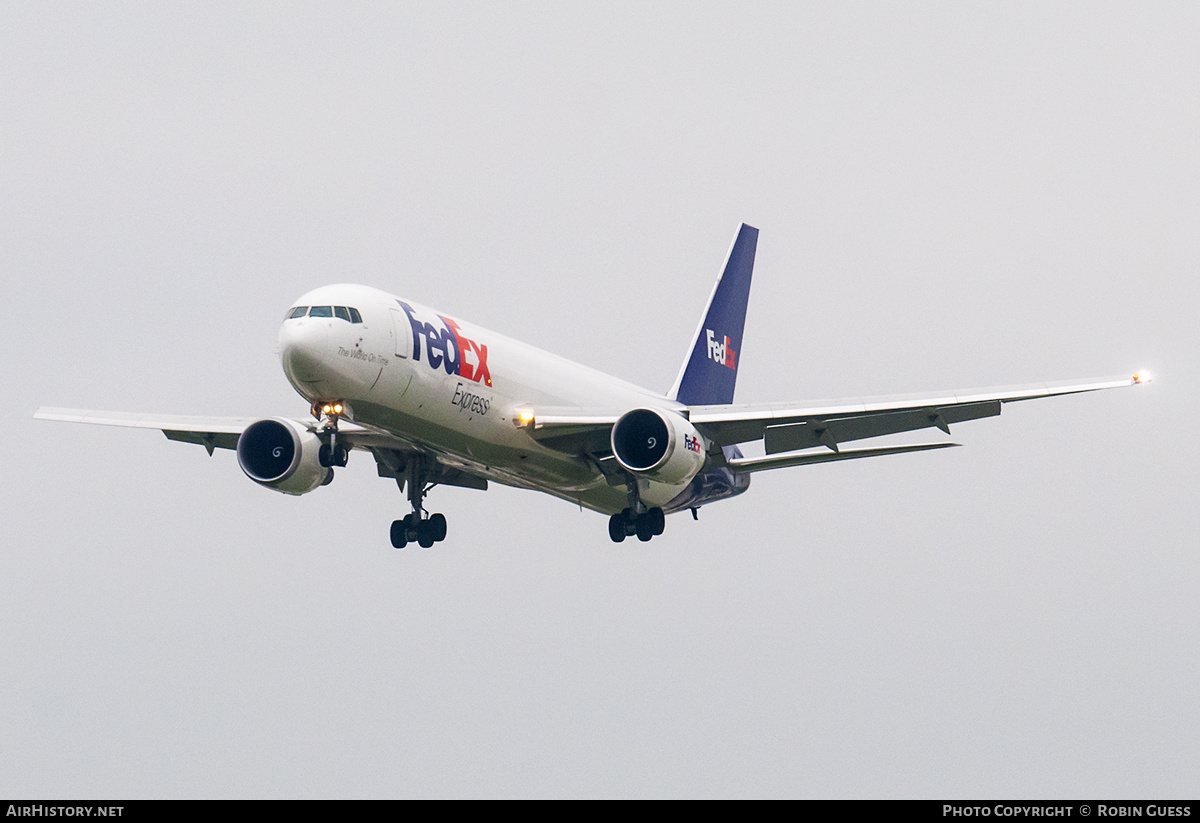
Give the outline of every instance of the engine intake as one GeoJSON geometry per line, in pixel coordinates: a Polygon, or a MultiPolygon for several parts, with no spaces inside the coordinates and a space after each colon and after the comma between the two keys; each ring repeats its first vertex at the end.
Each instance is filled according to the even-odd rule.
{"type": "Polygon", "coordinates": [[[689,421],[675,413],[648,408],[632,409],[622,415],[612,429],[611,446],[617,461],[625,469],[663,483],[682,484],[691,480],[703,467],[706,457],[706,442],[689,421]]]}
{"type": "Polygon", "coordinates": [[[270,489],[293,495],[305,494],[332,480],[332,470],[321,466],[319,460],[320,440],[315,433],[293,421],[280,418],[256,421],[248,426],[239,437],[237,448],[238,462],[245,474],[259,484],[270,489]]]}

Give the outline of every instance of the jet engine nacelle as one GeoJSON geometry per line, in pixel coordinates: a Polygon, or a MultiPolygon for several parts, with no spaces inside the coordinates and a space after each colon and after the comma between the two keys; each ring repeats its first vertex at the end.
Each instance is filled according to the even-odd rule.
{"type": "Polygon", "coordinates": [[[320,440],[317,435],[297,422],[281,418],[260,420],[248,425],[239,438],[236,451],[239,464],[249,478],[270,489],[293,495],[305,494],[332,480],[332,469],[320,465],[319,458],[320,440]]]}
{"type": "Polygon", "coordinates": [[[630,410],[622,415],[612,429],[611,444],[614,455],[621,466],[632,473],[666,484],[678,485],[687,483],[700,471],[706,461],[706,442],[688,420],[672,412],[646,408],[630,410]]]}

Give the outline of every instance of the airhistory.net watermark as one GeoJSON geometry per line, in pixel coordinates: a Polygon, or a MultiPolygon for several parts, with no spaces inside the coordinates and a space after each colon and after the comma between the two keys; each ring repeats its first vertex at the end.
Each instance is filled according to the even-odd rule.
{"type": "Polygon", "coordinates": [[[34,804],[26,805],[9,804],[6,808],[5,817],[119,817],[123,816],[124,806],[61,805],[34,804]]]}

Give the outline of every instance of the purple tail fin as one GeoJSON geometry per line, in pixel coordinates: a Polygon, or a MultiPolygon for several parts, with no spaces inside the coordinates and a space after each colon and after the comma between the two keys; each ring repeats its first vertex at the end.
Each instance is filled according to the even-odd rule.
{"type": "Polygon", "coordinates": [[[741,359],[742,339],[758,234],[758,229],[742,223],[730,249],[724,267],[711,295],[706,310],[671,395],[685,405],[715,405],[732,403],[738,367],[741,359]]]}

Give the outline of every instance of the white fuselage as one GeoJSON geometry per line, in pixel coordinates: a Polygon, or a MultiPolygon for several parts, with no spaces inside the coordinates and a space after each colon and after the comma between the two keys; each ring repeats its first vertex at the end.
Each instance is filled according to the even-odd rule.
{"type": "MultiPolygon", "coordinates": [[[[300,297],[294,305],[356,308],[362,322],[350,322],[338,316],[285,319],[278,334],[282,368],[296,391],[311,403],[339,400],[347,405],[346,417],[354,422],[382,429],[419,449],[437,455],[440,461],[507,485],[537,489],[599,511],[614,512],[627,505],[627,488],[610,485],[593,460],[544,447],[514,421],[522,410],[555,408],[618,415],[634,407],[682,410],[683,406],[658,394],[380,290],[359,285],[334,285],[316,289],[300,297]]],[[[664,506],[685,487],[642,480],[638,490],[645,504],[664,506]]]]}

